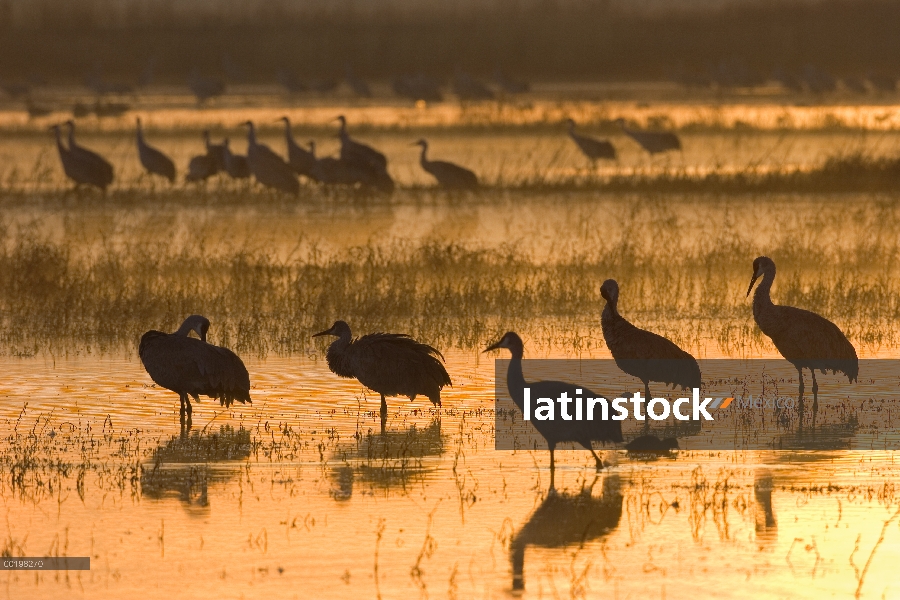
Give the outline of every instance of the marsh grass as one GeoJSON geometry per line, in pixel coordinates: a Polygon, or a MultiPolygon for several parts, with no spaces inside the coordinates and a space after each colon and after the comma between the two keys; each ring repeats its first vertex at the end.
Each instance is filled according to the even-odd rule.
{"type": "Polygon", "coordinates": [[[0,250],[0,349],[11,355],[135,352],[141,334],[148,329],[174,330],[187,314],[203,313],[212,320],[211,340],[247,355],[295,355],[316,351],[310,336],[338,319],[347,320],[358,334],[378,330],[406,332],[443,348],[476,349],[505,330],[517,330],[543,347],[583,353],[605,352],[598,320],[604,304],[598,286],[605,278],[616,277],[622,288],[621,310],[633,322],[653,329],[692,349],[732,355],[771,348],[753,323],[746,292],[752,259],[763,253],[774,257],[779,269],[774,300],[813,310],[835,320],[857,346],[873,349],[897,346],[900,287],[896,230],[900,223],[897,205],[890,201],[864,201],[857,207],[840,198],[809,204],[801,199],[723,201],[718,224],[701,215],[705,202],[685,198],[676,204],[653,196],[594,209],[570,236],[537,251],[526,231],[501,241],[381,240],[328,250],[312,241],[284,254],[253,241],[254,233],[227,242],[195,232],[180,245],[153,233],[153,218],[89,243],[77,236],[54,240],[29,227],[5,225],[0,250]]]}

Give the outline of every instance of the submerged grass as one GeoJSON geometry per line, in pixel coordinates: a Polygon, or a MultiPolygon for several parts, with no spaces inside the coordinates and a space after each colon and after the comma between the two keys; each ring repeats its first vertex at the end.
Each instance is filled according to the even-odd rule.
{"type": "MultiPolygon", "coordinates": [[[[891,200],[860,200],[856,206],[841,198],[824,201],[750,199],[734,203],[685,199],[678,203],[647,198],[592,204],[568,231],[507,233],[499,244],[487,239],[459,242],[451,239],[381,240],[327,250],[313,241],[285,254],[253,241],[261,230],[245,225],[248,237],[223,241],[197,232],[178,245],[167,238],[168,225],[153,233],[153,215],[109,239],[102,234],[91,243],[77,236],[54,239],[29,227],[5,225],[0,253],[0,347],[6,354],[135,352],[140,335],[148,329],[174,330],[187,314],[203,313],[213,321],[212,340],[246,354],[300,354],[314,348],[309,336],[339,319],[347,320],[358,334],[378,329],[406,332],[442,347],[476,348],[505,330],[516,330],[544,346],[585,352],[604,351],[598,319],[603,306],[598,284],[612,276],[621,283],[621,311],[639,325],[650,327],[691,348],[737,355],[769,345],[755,327],[746,294],[753,257],[767,253],[779,264],[774,300],[817,311],[836,321],[858,347],[877,349],[900,344],[896,322],[900,312],[900,247],[894,233],[900,224],[900,209],[891,200]],[[539,251],[534,240],[546,235],[559,236],[539,251]]],[[[530,209],[553,210],[543,199],[530,209]]]]}

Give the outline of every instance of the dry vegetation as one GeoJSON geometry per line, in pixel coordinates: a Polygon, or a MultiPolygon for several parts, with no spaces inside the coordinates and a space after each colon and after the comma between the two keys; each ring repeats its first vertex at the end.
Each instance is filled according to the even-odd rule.
{"type": "MultiPolygon", "coordinates": [[[[27,355],[44,352],[133,352],[142,331],[153,328],[173,330],[186,315],[199,312],[211,317],[213,340],[249,354],[297,354],[312,348],[309,336],[339,318],[349,321],[359,333],[374,329],[406,331],[444,347],[475,348],[503,330],[515,329],[546,344],[583,352],[601,348],[599,283],[614,276],[622,287],[621,310],[637,323],[650,326],[691,347],[738,354],[765,341],[753,325],[746,293],[752,258],[765,252],[779,264],[775,301],[816,310],[838,322],[856,344],[872,348],[897,345],[900,287],[898,273],[900,211],[893,201],[836,196],[810,201],[801,197],[702,198],[623,197],[587,214],[581,230],[562,235],[546,253],[536,253],[526,233],[500,244],[437,240],[421,242],[381,241],[325,252],[313,242],[280,259],[278,253],[254,243],[255,234],[223,243],[198,232],[181,245],[154,234],[154,215],[111,237],[88,241],[72,236],[55,241],[29,227],[5,226],[0,254],[0,339],[4,353],[27,355]]],[[[552,210],[555,196],[531,201],[530,209],[552,210]]]]}

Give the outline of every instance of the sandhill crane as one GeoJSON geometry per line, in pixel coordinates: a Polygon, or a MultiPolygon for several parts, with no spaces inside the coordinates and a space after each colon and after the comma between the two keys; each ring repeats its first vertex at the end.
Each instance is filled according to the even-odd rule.
{"type": "Polygon", "coordinates": [[[315,142],[310,140],[308,144],[311,154],[316,161],[310,175],[312,179],[323,184],[344,185],[366,184],[370,176],[365,170],[344,161],[339,158],[329,157],[316,158],[315,154],[316,148],[315,142]]]}
{"type": "Polygon", "coordinates": [[[208,130],[204,130],[203,133],[204,141],[207,152],[207,154],[213,162],[214,170],[213,174],[217,173],[225,170],[225,152],[223,144],[216,144],[211,142],[210,134],[208,130]]]}
{"type": "Polygon", "coordinates": [[[190,89],[195,96],[199,104],[204,104],[207,100],[224,95],[226,88],[225,82],[218,78],[201,75],[196,67],[191,73],[188,79],[188,85],[190,89]]]}
{"type": "Polygon", "coordinates": [[[584,155],[593,163],[600,159],[607,159],[612,160],[616,158],[616,151],[612,144],[607,140],[601,140],[575,133],[576,122],[571,118],[566,121],[568,128],[568,133],[584,155]]]}
{"type": "Polygon", "coordinates": [[[75,125],[74,121],[68,120],[66,123],[69,128],[68,138],[70,154],[76,157],[84,163],[86,169],[89,169],[93,174],[97,186],[104,190],[111,184],[114,178],[114,173],[112,165],[97,153],[77,144],[74,137],[75,125]]]}
{"type": "Polygon", "coordinates": [[[802,369],[808,368],[812,375],[812,388],[814,396],[813,419],[814,425],[818,406],[817,397],[818,387],[815,374],[817,369],[821,372],[844,373],[850,382],[857,380],[859,369],[858,358],[854,347],[836,325],[818,314],[790,306],[775,305],[771,300],[770,292],[776,273],[774,260],[762,255],[753,261],[753,275],[747,293],[748,297],[757,279],[763,278],[754,294],[753,303],[754,318],[761,331],[771,339],[778,350],[798,371],[799,385],[798,407],[801,427],[803,423],[804,402],[803,398],[804,386],[802,369]]]}
{"type": "Polygon", "coordinates": [[[381,395],[380,417],[382,432],[385,428],[387,419],[386,396],[407,396],[412,401],[418,395],[424,395],[436,406],[441,407],[440,391],[444,387],[453,385],[443,363],[443,355],[432,346],[420,343],[406,334],[373,333],[354,340],[349,325],[343,321],[336,321],[330,329],[317,333],[313,337],[329,335],[339,337],[328,348],[326,359],[330,370],[341,377],[354,378],[368,388],[381,395]]]}
{"type": "Polygon", "coordinates": [[[416,101],[441,102],[443,99],[440,89],[440,84],[432,78],[422,74],[413,74],[399,77],[393,81],[392,87],[395,93],[399,96],[416,101]]]}
{"type": "Polygon", "coordinates": [[[368,83],[357,76],[351,66],[347,63],[345,70],[345,77],[348,85],[356,96],[364,98],[372,98],[372,93],[368,83]]]}
{"type": "Polygon", "coordinates": [[[256,180],[264,186],[282,191],[289,194],[298,195],[300,188],[296,175],[290,165],[266,145],[258,143],[254,124],[250,120],[243,123],[248,129],[248,148],[247,159],[250,169],[256,180]]]}
{"type": "Polygon", "coordinates": [[[206,337],[210,324],[209,320],[200,315],[191,315],[185,320],[177,331],[171,334],[153,330],[148,331],[142,336],[139,348],[139,356],[147,372],[155,383],[178,394],[181,402],[180,419],[182,424],[191,422],[192,408],[188,395],[199,401],[200,394],[218,399],[221,405],[228,407],[234,402],[251,403],[249,373],[240,358],[228,349],[207,343],[206,337]],[[196,332],[200,339],[188,337],[191,331],[196,332]]]}
{"type": "Polygon", "coordinates": [[[602,538],[617,528],[621,520],[623,509],[620,475],[613,474],[604,478],[602,494],[597,498],[591,494],[596,481],[577,494],[561,493],[548,495],[529,517],[527,522],[511,537],[509,550],[513,575],[512,590],[516,592],[524,589],[524,574],[525,552],[528,545],[549,548],[562,548],[567,546],[582,547],[586,542],[602,538]]]}
{"type": "Polygon", "coordinates": [[[288,158],[288,162],[293,170],[298,174],[309,178],[313,178],[312,173],[316,165],[316,159],[313,153],[299,146],[294,139],[289,118],[285,116],[278,120],[285,124],[285,134],[288,158]]]}
{"type": "MultiPolygon", "coordinates": [[[[618,311],[619,286],[615,280],[608,279],[601,286],[601,296],[607,301],[601,316],[601,326],[605,341],[618,367],[628,374],[640,379],[644,385],[647,402],[651,399],[649,384],[652,381],[685,388],[699,388],[701,384],[701,374],[699,366],[694,357],[666,338],[652,332],[638,328],[622,317],[618,311]]],[[[649,427],[649,419],[644,423],[649,427]]]]}
{"type": "Polygon", "coordinates": [[[203,182],[218,172],[218,165],[216,159],[210,155],[209,149],[210,147],[208,131],[204,131],[204,136],[206,152],[205,154],[195,156],[190,159],[187,172],[185,177],[185,181],[191,183],[196,183],[203,182]]]}
{"type": "Polygon", "coordinates": [[[367,145],[363,144],[352,139],[347,132],[345,116],[341,115],[336,119],[342,124],[339,133],[341,144],[340,159],[365,174],[362,183],[386,191],[393,191],[394,183],[387,171],[387,159],[383,154],[367,145]]]}
{"type": "Polygon", "coordinates": [[[615,121],[620,127],[624,133],[633,139],[647,151],[651,155],[664,152],[671,150],[680,150],[682,146],[680,140],[676,134],[669,132],[635,130],[628,127],[624,119],[620,118],[615,121]]]}
{"type": "Polygon", "coordinates": [[[459,99],[465,101],[488,100],[494,99],[494,94],[485,84],[464,72],[457,72],[452,81],[452,89],[459,99]]]}
{"type": "Polygon", "coordinates": [[[230,149],[229,139],[225,138],[223,142],[224,154],[225,170],[232,179],[244,179],[248,178],[252,175],[246,156],[233,154],[230,149]]]}
{"type": "Polygon", "coordinates": [[[346,119],[342,114],[335,119],[340,122],[341,126],[339,133],[339,137],[341,141],[341,159],[367,167],[385,169],[387,165],[387,159],[382,153],[369,146],[352,139],[347,131],[346,119]]]}
{"type": "Polygon", "coordinates": [[[65,175],[76,183],[76,188],[81,185],[90,185],[105,191],[108,184],[105,172],[98,172],[93,163],[84,160],[80,157],[71,153],[68,148],[64,146],[61,135],[61,127],[57,124],[50,127],[55,133],[57,147],[65,175]]]}
{"type": "Polygon", "coordinates": [[[136,118],[136,135],[139,158],[142,165],[148,173],[159,175],[166,178],[173,184],[176,177],[176,169],[173,161],[159,150],[147,144],[144,137],[140,118],[136,118]]]}
{"type": "Polygon", "coordinates": [[[526,93],[531,90],[528,81],[518,80],[509,77],[502,69],[497,69],[495,72],[494,79],[497,85],[505,92],[509,94],[517,94],[526,93]]]}
{"type": "Polygon", "coordinates": [[[432,161],[427,159],[428,144],[426,140],[420,139],[414,144],[421,147],[420,163],[423,169],[437,179],[440,186],[449,189],[476,189],[479,184],[476,174],[465,168],[449,162],[443,161],[432,161]]]}
{"type": "MultiPolygon", "coordinates": [[[[555,474],[554,451],[557,444],[567,442],[576,442],[590,451],[594,458],[598,471],[604,467],[602,461],[592,447],[592,442],[622,442],[621,421],[601,420],[566,421],[561,419],[553,420],[534,420],[529,421],[547,442],[550,452],[550,491],[555,490],[555,474]]],[[[524,388],[529,387],[533,398],[557,398],[566,392],[570,398],[581,397],[603,397],[586,388],[563,382],[553,381],[526,382],[522,369],[522,363],[524,348],[521,338],[514,332],[507,332],[499,341],[484,350],[486,352],[501,348],[507,348],[512,354],[507,373],[507,387],[511,398],[524,415],[524,388]]]]}

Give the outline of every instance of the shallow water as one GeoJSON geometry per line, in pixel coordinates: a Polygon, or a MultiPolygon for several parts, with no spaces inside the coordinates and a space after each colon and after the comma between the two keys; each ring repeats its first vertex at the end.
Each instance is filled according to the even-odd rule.
{"type": "Polygon", "coordinates": [[[91,572],[3,574],[6,597],[110,597],[185,595],[204,598],[229,597],[400,597],[404,596],[502,598],[513,593],[514,562],[524,565],[524,597],[683,597],[701,585],[714,597],[805,597],[846,597],[860,588],[863,597],[891,597],[898,593],[892,566],[900,556],[900,518],[894,484],[898,467],[893,453],[834,451],[810,452],[685,452],[647,462],[610,450],[602,452],[611,466],[596,478],[592,459],[585,451],[558,452],[557,496],[547,496],[548,458],[544,451],[494,451],[492,435],[493,360],[455,351],[447,357],[455,380],[439,417],[426,401],[391,400],[387,435],[377,435],[377,399],[351,381],[337,379],[313,358],[251,361],[253,405],[224,410],[206,401],[195,405],[193,438],[179,439],[174,395],[153,387],[135,358],[3,360],[3,435],[19,433],[15,445],[32,448],[32,457],[46,456],[77,465],[66,471],[44,463],[18,483],[8,476],[0,489],[7,516],[2,541],[14,554],[92,555],[91,572]]]}

